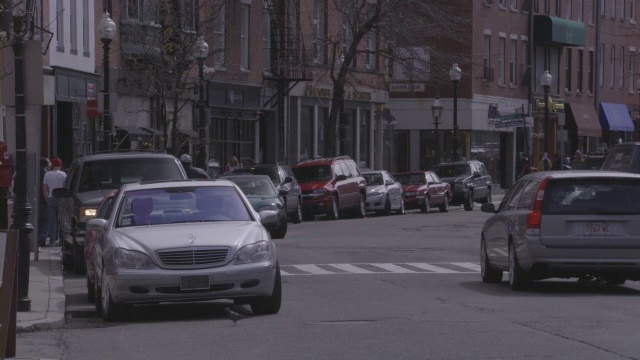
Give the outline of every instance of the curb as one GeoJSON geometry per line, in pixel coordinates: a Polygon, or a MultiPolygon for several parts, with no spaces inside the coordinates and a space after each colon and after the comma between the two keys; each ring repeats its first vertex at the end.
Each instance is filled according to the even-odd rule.
{"type": "Polygon", "coordinates": [[[44,318],[40,319],[25,321],[20,321],[16,327],[16,333],[29,333],[33,332],[57,330],[64,327],[65,321],[64,315],[65,313],[65,299],[63,277],[61,276],[52,276],[48,278],[49,286],[49,291],[48,308],[44,318]]]}

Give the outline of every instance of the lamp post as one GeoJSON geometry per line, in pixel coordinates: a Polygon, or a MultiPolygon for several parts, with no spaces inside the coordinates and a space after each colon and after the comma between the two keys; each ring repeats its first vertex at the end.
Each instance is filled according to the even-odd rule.
{"type": "Polygon", "coordinates": [[[462,72],[458,66],[455,62],[449,72],[450,79],[453,83],[454,87],[453,120],[453,145],[454,151],[453,158],[454,162],[459,160],[458,147],[458,140],[459,132],[457,120],[457,109],[458,87],[462,72]]]}
{"type": "Polygon", "coordinates": [[[638,74],[638,79],[636,83],[636,87],[638,94],[638,115],[637,117],[638,125],[635,126],[639,127],[634,131],[634,139],[632,140],[636,141],[640,140],[637,135],[640,130],[640,74],[638,74]]]}
{"type": "Polygon", "coordinates": [[[435,125],[435,151],[436,165],[440,163],[440,153],[439,136],[438,127],[440,123],[439,121],[442,111],[442,106],[439,99],[439,96],[436,96],[431,107],[432,115],[434,120],[433,124],[435,125]]]}
{"type": "Polygon", "coordinates": [[[100,38],[103,43],[103,69],[104,95],[103,127],[104,133],[104,150],[110,150],[111,148],[112,125],[110,110],[110,83],[109,56],[110,44],[115,36],[116,30],[116,23],[110,18],[109,14],[106,10],[103,14],[98,27],[98,31],[100,38]]]}
{"type": "Polygon", "coordinates": [[[550,86],[552,82],[552,77],[548,70],[546,70],[541,77],[541,83],[544,89],[544,104],[545,108],[544,113],[545,117],[544,118],[544,152],[548,154],[548,136],[549,114],[548,101],[550,86]]]}
{"type": "MultiPolygon", "coordinates": [[[[205,105],[205,96],[204,73],[204,62],[207,57],[209,53],[209,46],[202,36],[197,40],[195,48],[194,56],[198,63],[199,75],[199,99],[198,108],[199,110],[198,129],[199,130],[205,127],[206,120],[205,105]]],[[[205,153],[208,154],[208,151],[205,153]]]]}

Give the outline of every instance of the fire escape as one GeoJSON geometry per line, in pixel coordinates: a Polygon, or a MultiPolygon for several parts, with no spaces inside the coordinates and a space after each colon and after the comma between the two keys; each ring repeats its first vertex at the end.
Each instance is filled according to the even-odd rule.
{"type": "MultiPolygon", "coordinates": [[[[276,91],[264,105],[264,107],[277,108],[278,124],[285,124],[285,97],[300,81],[310,81],[306,73],[306,54],[300,25],[299,6],[299,0],[266,0],[271,21],[270,26],[271,31],[270,38],[270,75],[264,79],[277,83],[276,91]]],[[[289,125],[285,125],[285,129],[289,129],[289,125]]]]}

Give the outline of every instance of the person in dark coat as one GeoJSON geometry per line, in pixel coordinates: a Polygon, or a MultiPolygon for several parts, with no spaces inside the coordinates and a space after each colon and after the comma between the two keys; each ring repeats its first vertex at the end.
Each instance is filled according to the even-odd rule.
{"type": "Polygon", "coordinates": [[[192,167],[192,160],[191,156],[187,154],[182,154],[179,159],[186,173],[188,178],[192,179],[196,179],[200,178],[205,179],[209,179],[208,174],[203,169],[196,167],[192,167]]]}
{"type": "Polygon", "coordinates": [[[42,186],[44,179],[45,173],[51,169],[51,164],[50,160],[46,157],[41,157],[41,164],[40,183],[38,188],[41,189],[39,202],[38,209],[38,220],[37,237],[38,247],[44,247],[47,245],[46,242],[48,235],[48,224],[47,211],[48,205],[47,200],[47,196],[44,191],[42,186]]]}

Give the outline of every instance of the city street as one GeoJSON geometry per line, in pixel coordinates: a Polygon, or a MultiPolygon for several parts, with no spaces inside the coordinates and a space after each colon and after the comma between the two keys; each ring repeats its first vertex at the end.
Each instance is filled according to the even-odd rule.
{"type": "Polygon", "coordinates": [[[479,272],[479,242],[481,225],[489,215],[481,212],[477,203],[473,212],[466,212],[454,206],[448,214],[435,210],[429,214],[412,211],[403,216],[374,217],[329,221],[319,217],[314,221],[290,226],[286,238],[276,241],[283,277],[283,301],[280,313],[272,316],[252,316],[248,306],[238,306],[226,301],[137,307],[128,321],[108,324],[97,318],[86,298],[84,277],[65,273],[65,291],[67,295],[67,320],[63,331],[20,334],[17,345],[38,344],[48,357],[54,349],[65,359],[473,359],[639,359],[640,349],[636,336],[640,330],[640,314],[637,309],[640,286],[636,282],[610,287],[594,283],[560,280],[548,280],[536,284],[531,291],[518,293],[510,290],[506,282],[496,285],[482,284],[479,272]],[[249,315],[235,324],[225,317],[224,306],[249,315]]]}

